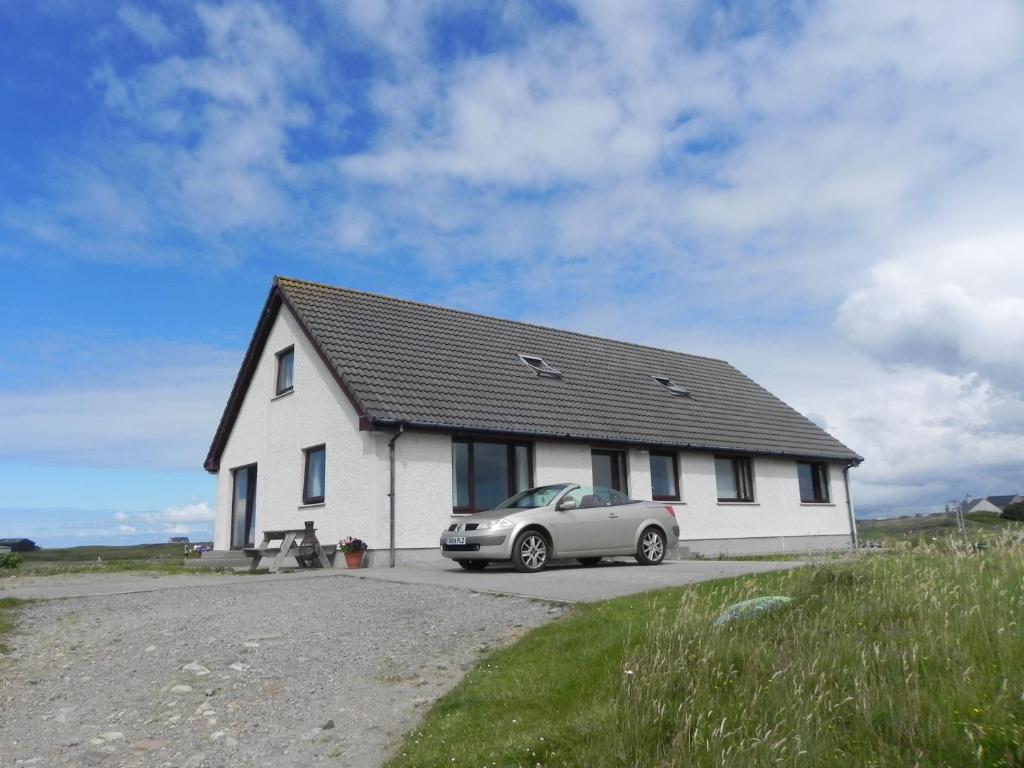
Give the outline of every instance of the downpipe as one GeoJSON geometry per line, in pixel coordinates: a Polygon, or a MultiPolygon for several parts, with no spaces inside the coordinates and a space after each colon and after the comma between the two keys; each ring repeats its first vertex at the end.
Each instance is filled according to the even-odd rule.
{"type": "Polygon", "coordinates": [[[843,470],[846,499],[846,503],[850,527],[851,543],[854,552],[858,551],[858,539],[857,535],[855,517],[850,490],[849,473],[851,465],[846,465],[843,470]]]}
{"type": "Polygon", "coordinates": [[[398,429],[388,444],[389,454],[389,567],[393,569],[396,565],[396,484],[395,478],[396,462],[396,453],[395,444],[404,432],[404,425],[399,423],[398,429]]]}

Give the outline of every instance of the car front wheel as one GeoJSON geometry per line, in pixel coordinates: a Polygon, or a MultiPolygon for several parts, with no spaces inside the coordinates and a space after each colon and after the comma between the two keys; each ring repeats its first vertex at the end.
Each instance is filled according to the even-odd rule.
{"type": "Polygon", "coordinates": [[[651,526],[644,530],[640,538],[635,558],[640,565],[656,565],[662,562],[666,553],[666,539],[664,533],[658,528],[651,526]]]}
{"type": "Polygon", "coordinates": [[[457,560],[458,564],[465,570],[476,571],[485,569],[491,561],[475,559],[473,560],[457,560]]]}
{"type": "Polygon", "coordinates": [[[528,530],[520,534],[514,542],[512,553],[512,565],[518,572],[531,573],[542,571],[546,564],[549,554],[549,545],[545,536],[537,531],[528,530]]]}

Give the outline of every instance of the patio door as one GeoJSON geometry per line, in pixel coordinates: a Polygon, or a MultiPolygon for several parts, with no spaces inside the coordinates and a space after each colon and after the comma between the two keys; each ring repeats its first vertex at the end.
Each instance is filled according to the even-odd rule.
{"type": "Polygon", "coordinates": [[[593,485],[612,489],[628,495],[626,464],[626,457],[624,452],[620,451],[593,449],[592,454],[593,485]]]}
{"type": "Polygon", "coordinates": [[[237,549],[255,546],[255,515],[257,468],[256,463],[233,469],[233,483],[231,533],[231,549],[237,549]]]}

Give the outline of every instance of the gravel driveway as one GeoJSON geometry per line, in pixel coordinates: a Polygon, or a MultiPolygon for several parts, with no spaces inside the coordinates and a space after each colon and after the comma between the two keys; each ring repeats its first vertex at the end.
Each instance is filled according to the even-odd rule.
{"type": "Polygon", "coordinates": [[[4,765],[25,766],[258,766],[379,765],[432,701],[453,686],[484,650],[561,614],[562,608],[524,599],[455,591],[441,587],[341,578],[307,578],[299,574],[287,579],[249,578],[247,582],[40,602],[23,609],[7,655],[0,656],[0,748],[4,765]]]}

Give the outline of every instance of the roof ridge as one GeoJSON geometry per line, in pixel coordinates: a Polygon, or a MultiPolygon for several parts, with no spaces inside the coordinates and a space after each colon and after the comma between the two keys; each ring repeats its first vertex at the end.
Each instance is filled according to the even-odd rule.
{"type": "Polygon", "coordinates": [[[720,363],[724,364],[736,370],[734,366],[725,359],[675,350],[578,331],[564,329],[532,322],[488,315],[478,312],[453,308],[441,305],[340,286],[281,275],[275,275],[274,280],[275,284],[283,280],[354,294],[463,315],[491,320],[496,320],[546,331],[553,331],[605,342],[611,342],[641,349],[650,350],[720,363]]]}

